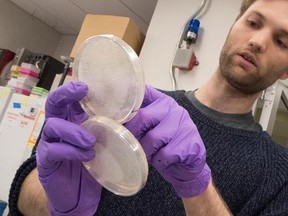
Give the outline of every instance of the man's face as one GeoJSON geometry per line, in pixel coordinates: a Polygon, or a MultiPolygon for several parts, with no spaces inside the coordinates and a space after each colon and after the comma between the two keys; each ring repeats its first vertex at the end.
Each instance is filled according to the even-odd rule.
{"type": "Polygon", "coordinates": [[[258,0],[235,22],[230,31],[220,55],[220,70],[222,74],[226,79],[229,84],[239,91],[246,94],[254,94],[259,92],[271,85],[278,79],[283,79],[287,77],[288,73],[288,0],[258,0]]]}

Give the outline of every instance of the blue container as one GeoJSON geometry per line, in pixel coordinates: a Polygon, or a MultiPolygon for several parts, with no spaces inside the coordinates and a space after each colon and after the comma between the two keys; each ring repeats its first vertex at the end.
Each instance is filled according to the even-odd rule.
{"type": "Polygon", "coordinates": [[[193,33],[198,34],[198,32],[200,25],[200,21],[197,19],[192,19],[189,24],[189,31],[191,32],[195,32],[193,33]]]}
{"type": "Polygon", "coordinates": [[[0,216],[2,216],[3,215],[5,210],[7,206],[7,203],[1,200],[0,201],[0,216]]]}

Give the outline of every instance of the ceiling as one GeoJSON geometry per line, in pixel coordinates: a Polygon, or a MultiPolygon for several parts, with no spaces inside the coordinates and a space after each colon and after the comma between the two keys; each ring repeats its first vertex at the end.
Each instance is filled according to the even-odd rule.
{"type": "Polygon", "coordinates": [[[83,20],[86,14],[94,14],[107,15],[124,16],[129,17],[133,20],[143,33],[146,33],[152,16],[158,0],[9,0],[26,11],[33,16],[38,18],[62,34],[78,34],[80,30],[83,20]]]}

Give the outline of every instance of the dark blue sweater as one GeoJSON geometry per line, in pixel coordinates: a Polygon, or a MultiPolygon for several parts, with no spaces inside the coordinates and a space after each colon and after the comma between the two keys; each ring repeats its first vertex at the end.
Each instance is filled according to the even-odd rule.
{"type": "MultiPolygon", "coordinates": [[[[211,120],[196,109],[185,95],[183,91],[165,92],[171,96],[182,106],[187,109],[191,117],[197,126],[207,150],[207,162],[212,171],[213,180],[224,200],[234,215],[245,216],[259,215],[280,216],[288,216],[288,149],[280,146],[274,143],[266,132],[256,132],[228,127],[211,120]]],[[[155,169],[149,166],[149,177],[146,185],[138,194],[128,197],[123,197],[117,196],[104,189],[98,209],[95,215],[108,216],[171,216],[185,215],[183,205],[180,198],[178,198],[171,185],[165,182],[155,169]]],[[[15,178],[14,183],[11,188],[10,201],[12,204],[17,202],[17,189],[14,188],[20,180],[15,178]]],[[[30,158],[31,161],[35,164],[35,160],[30,158]]],[[[15,176],[21,176],[19,173],[15,176]]]]}
{"type": "MultiPolygon", "coordinates": [[[[198,128],[207,150],[207,162],[212,171],[213,179],[215,184],[223,198],[234,215],[244,216],[255,215],[264,215],[271,216],[282,215],[288,216],[288,149],[280,146],[274,143],[266,132],[257,132],[227,127],[211,120],[196,109],[185,95],[183,91],[165,92],[171,96],[182,106],[187,109],[198,128]]],[[[173,216],[185,214],[181,201],[177,196],[169,184],[164,181],[158,173],[151,167],[148,181],[146,187],[138,194],[131,197],[118,197],[107,191],[104,192],[96,215],[134,215],[169,215],[173,216]]]]}
{"type": "Polygon", "coordinates": [[[183,90],[169,94],[175,98],[177,102],[189,111],[191,117],[197,126],[206,147],[207,153],[207,162],[211,169],[214,182],[223,198],[234,215],[248,216],[251,215],[288,216],[288,149],[281,146],[272,141],[270,135],[265,132],[257,132],[227,127],[211,120],[194,108],[190,101],[184,95],[183,90]]]}

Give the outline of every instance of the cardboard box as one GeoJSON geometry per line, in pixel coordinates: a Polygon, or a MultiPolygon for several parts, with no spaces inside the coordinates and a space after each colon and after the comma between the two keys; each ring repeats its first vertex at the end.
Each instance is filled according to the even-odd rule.
{"type": "Polygon", "coordinates": [[[124,17],[105,15],[101,15],[87,14],[82,24],[81,29],[78,36],[70,55],[71,57],[75,57],[80,46],[86,39],[92,36],[102,34],[112,34],[120,38],[128,44],[134,49],[137,54],[139,54],[143,44],[145,37],[143,33],[139,29],[133,21],[128,17],[124,17]]]}

